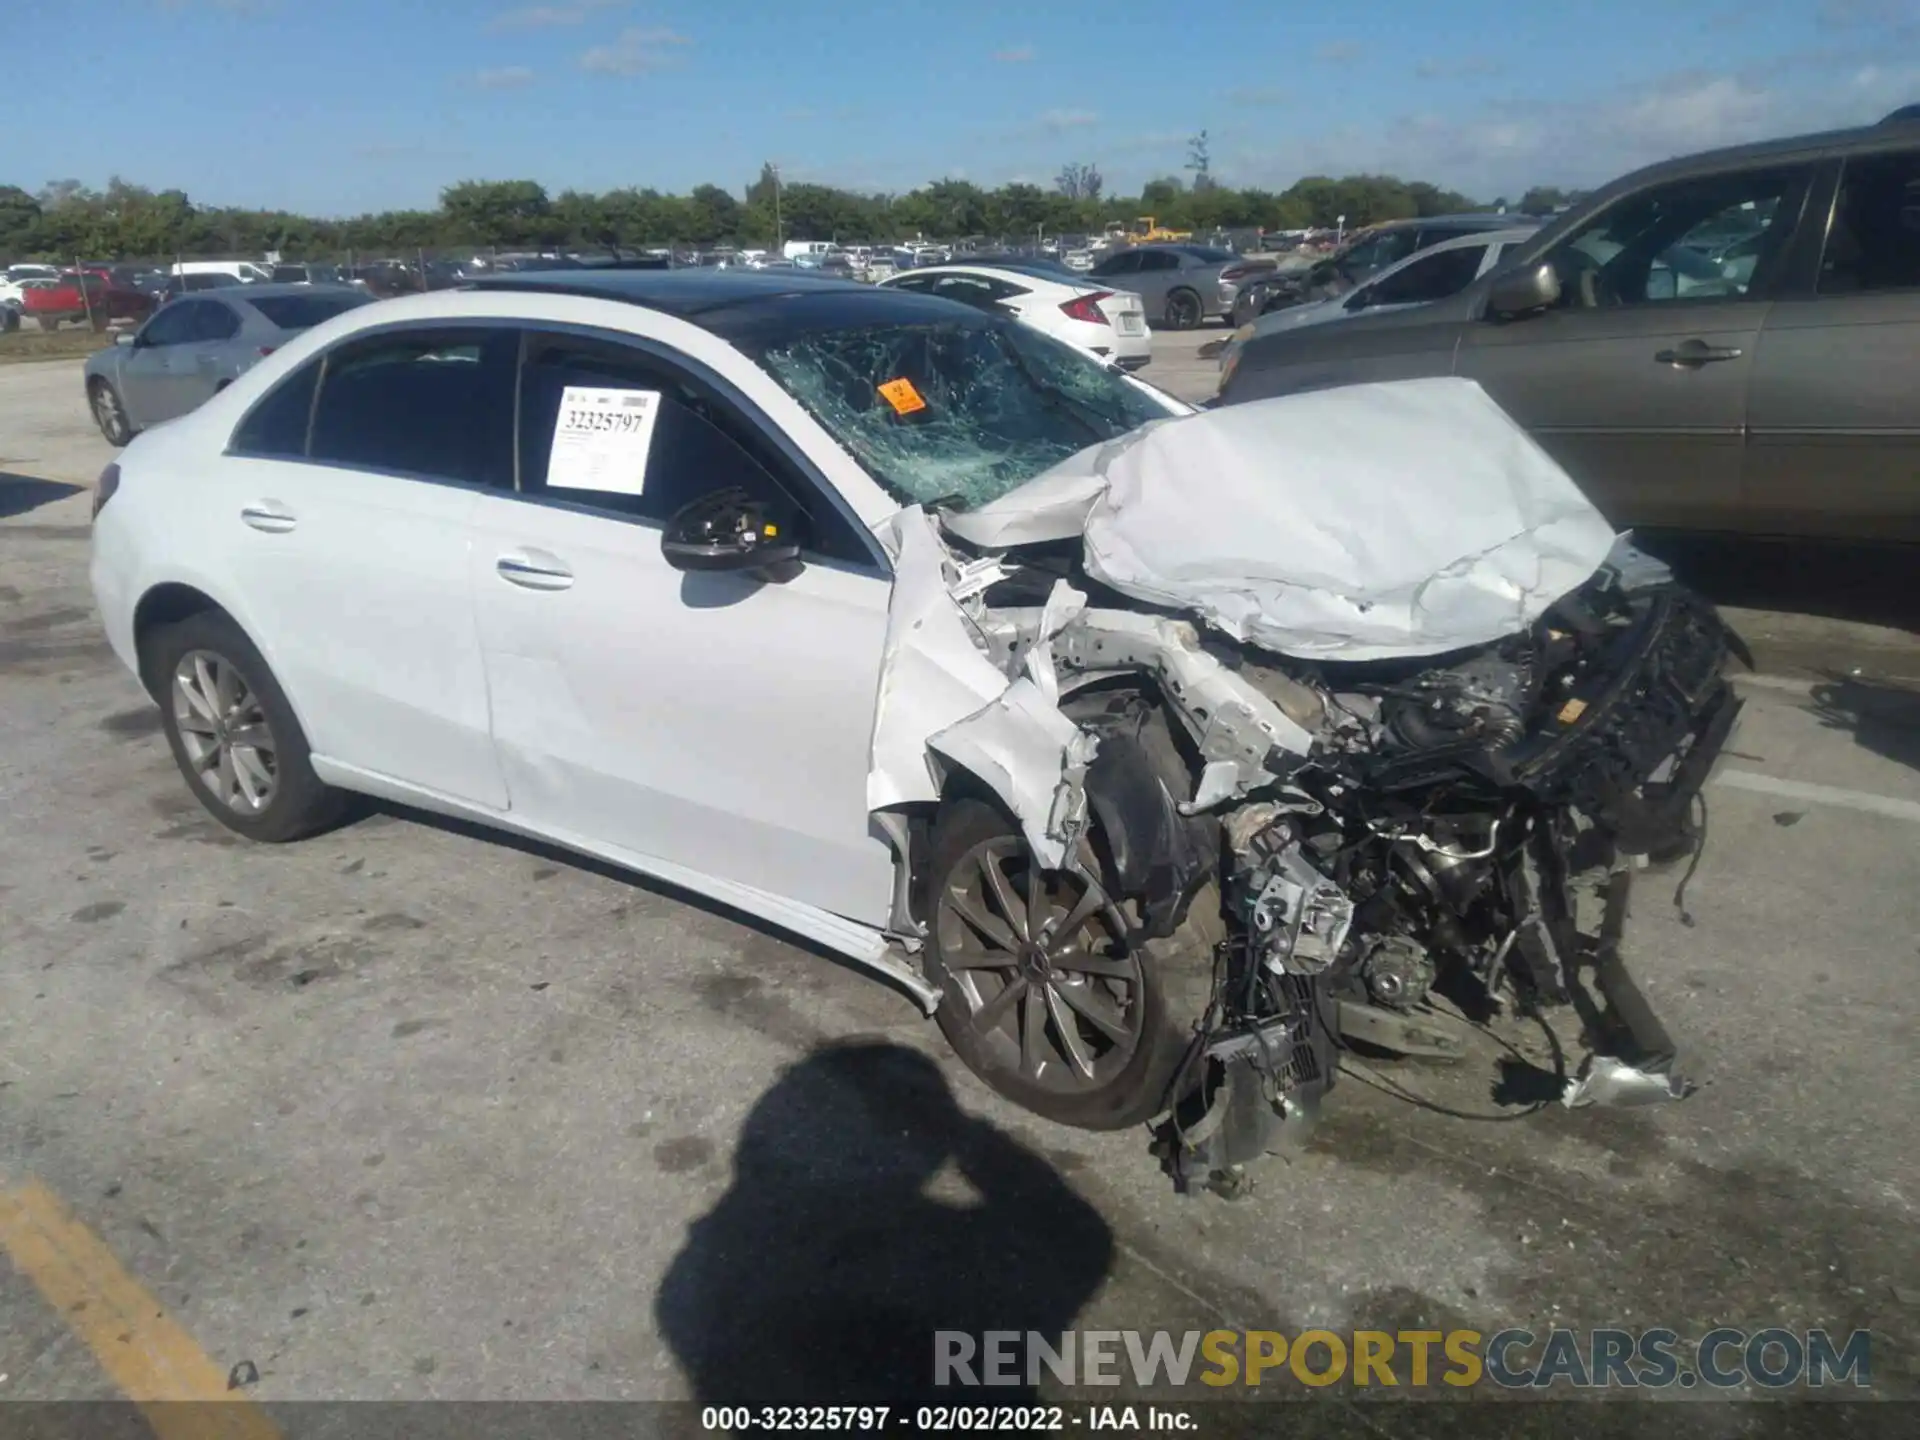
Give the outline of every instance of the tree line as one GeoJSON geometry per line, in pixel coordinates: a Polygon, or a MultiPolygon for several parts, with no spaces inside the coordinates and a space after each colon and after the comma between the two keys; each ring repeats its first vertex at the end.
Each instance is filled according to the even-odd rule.
{"type": "MultiPolygon", "coordinates": [[[[280,252],[290,257],[481,247],[767,246],[779,239],[879,241],[1099,233],[1106,224],[1151,215],[1164,227],[1194,230],[1333,228],[1342,216],[1348,230],[1379,221],[1509,205],[1504,197],[1483,202],[1429,183],[1382,175],[1311,176],[1281,191],[1230,188],[1211,179],[1202,156],[1191,184],[1170,176],[1149,181],[1137,196],[1109,195],[1096,165],[1077,162],[1063,168],[1052,189],[1017,182],[988,190],[965,180],[941,179],[904,194],[863,194],[814,183],[787,183],[768,165],[740,197],[716,184],[699,185],[683,196],[640,187],[550,193],[535,180],[465,181],[443,189],[435,210],[400,210],[331,220],[279,211],[197,205],[181,189],[152,190],[116,177],[99,191],[67,179],[34,190],[0,184],[0,259],[93,259],[280,252]]],[[[1573,192],[1536,186],[1508,208],[1544,214],[1573,198],[1573,192]]]]}

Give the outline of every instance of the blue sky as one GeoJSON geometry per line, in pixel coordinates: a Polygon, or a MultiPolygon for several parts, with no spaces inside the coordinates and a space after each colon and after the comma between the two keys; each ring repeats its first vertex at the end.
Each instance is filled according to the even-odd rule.
{"type": "Polygon", "coordinates": [[[1182,166],[1185,136],[1206,127],[1221,180],[1281,187],[1306,173],[1377,169],[1451,184],[1484,199],[1536,183],[1592,184],[1644,161],[1748,138],[1869,120],[1920,96],[1920,0],[1594,0],[1532,7],[1505,0],[1386,0],[1305,7],[1260,0],[837,3],[825,0],[201,0],[94,0],[82,20],[71,0],[4,0],[16,48],[65,57],[0,93],[0,181],[34,188],[59,177],[100,185],[113,173],[207,203],[264,205],[329,215],[434,204],[441,186],[462,178],[536,178],[551,190],[638,185],[680,190],[710,179],[738,192],[770,158],[792,178],[895,191],[941,176],[1048,184],[1064,160],[1095,161],[1118,190],[1182,166]]]}

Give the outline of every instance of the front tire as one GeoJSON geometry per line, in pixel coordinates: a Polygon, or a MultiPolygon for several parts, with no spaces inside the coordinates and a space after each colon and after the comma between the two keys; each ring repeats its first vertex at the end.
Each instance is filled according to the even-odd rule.
{"type": "Polygon", "coordinates": [[[110,382],[103,379],[96,379],[89,383],[88,391],[90,408],[104,438],[114,447],[122,447],[129,443],[135,434],[117,389],[110,382]]]}
{"type": "Polygon", "coordinates": [[[1212,995],[1211,950],[1204,938],[1209,890],[1194,904],[1192,918],[1170,939],[1128,947],[1125,918],[1100,887],[1068,872],[1044,872],[1035,864],[1016,824],[999,809],[970,797],[947,804],[933,828],[925,910],[929,933],[922,960],[928,977],[944,994],[936,1019],[956,1054],[989,1088],[1049,1120],[1086,1129],[1117,1129],[1143,1123],[1167,1108],[1175,1080],[1212,995]]]}
{"type": "Polygon", "coordinates": [[[1164,322],[1169,329],[1179,331],[1189,330],[1200,325],[1204,319],[1204,307],[1198,294],[1191,290],[1181,289],[1172,292],[1167,299],[1164,312],[1164,322]]]}
{"type": "Polygon", "coordinates": [[[204,611],[156,631],[142,647],[143,675],[162,708],[165,732],[181,773],[205,809],[224,826],[254,841],[279,843],[302,838],[337,823],[346,813],[348,796],[322,783],[312,769],[308,742],[284,694],[262,656],[238,625],[221,611],[204,611]]]}

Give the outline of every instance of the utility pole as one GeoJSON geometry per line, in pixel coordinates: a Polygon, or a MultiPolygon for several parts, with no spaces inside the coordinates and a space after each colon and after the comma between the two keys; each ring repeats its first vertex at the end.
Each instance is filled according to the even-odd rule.
{"type": "Polygon", "coordinates": [[[776,225],[773,250],[776,255],[783,254],[783,225],[781,209],[781,195],[782,185],[780,169],[777,164],[771,166],[774,182],[775,225],[776,225]]]}

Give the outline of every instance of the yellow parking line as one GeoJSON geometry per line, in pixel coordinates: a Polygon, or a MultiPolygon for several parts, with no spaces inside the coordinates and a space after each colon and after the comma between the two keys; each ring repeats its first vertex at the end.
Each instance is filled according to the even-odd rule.
{"type": "Polygon", "coordinates": [[[103,1242],[71,1214],[52,1191],[35,1179],[0,1195],[0,1246],[93,1353],[118,1389],[138,1406],[160,1440],[279,1440],[280,1430],[256,1404],[227,1388],[227,1377],[146,1288],[126,1272],[103,1242]]]}

